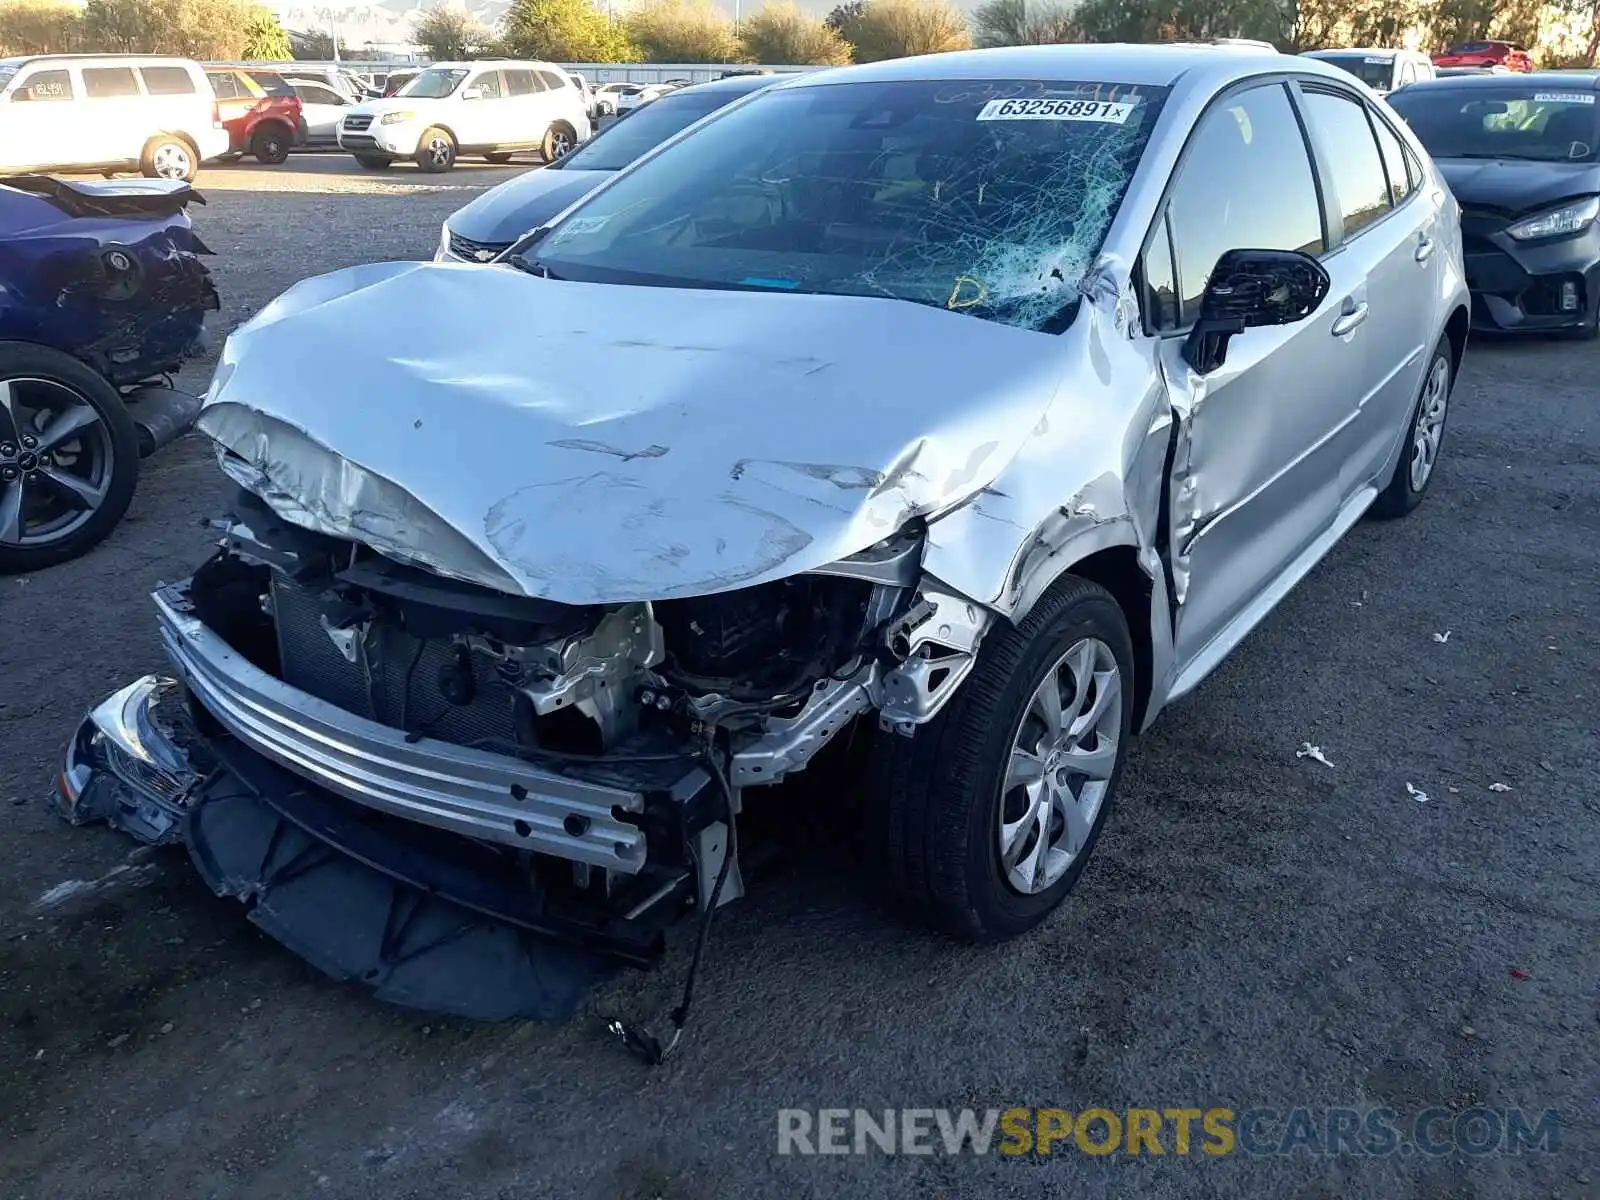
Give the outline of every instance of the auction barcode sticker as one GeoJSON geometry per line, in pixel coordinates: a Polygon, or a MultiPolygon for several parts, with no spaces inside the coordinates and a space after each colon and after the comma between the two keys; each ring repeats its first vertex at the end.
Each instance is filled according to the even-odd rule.
{"type": "Polygon", "coordinates": [[[1595,93],[1539,93],[1534,96],[1535,103],[1574,103],[1592,105],[1596,103],[1595,93]]]}
{"type": "Polygon", "coordinates": [[[1115,124],[1119,125],[1125,123],[1135,108],[1136,101],[1112,101],[1049,99],[999,99],[986,102],[976,117],[978,121],[1021,120],[1077,121],[1115,124]]]}

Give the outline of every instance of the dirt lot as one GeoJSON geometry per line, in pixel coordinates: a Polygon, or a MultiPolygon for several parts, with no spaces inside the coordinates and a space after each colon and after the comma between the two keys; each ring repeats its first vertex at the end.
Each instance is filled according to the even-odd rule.
{"type": "MultiPolygon", "coordinates": [[[[127,525],[85,561],[0,586],[0,1108],[0,1193],[19,1200],[103,1197],[561,1197],[1034,1196],[1499,1198],[1600,1196],[1600,803],[1593,783],[1600,752],[1600,429],[1593,344],[1475,345],[1457,392],[1441,471],[1429,501],[1405,523],[1360,526],[1211,680],[1167,716],[1134,755],[1120,806],[1074,900],[1038,935],[995,950],[964,949],[908,928],[882,906],[871,865],[798,830],[787,862],[718,922],[686,1049],[664,1069],[643,1069],[602,1032],[603,1015],[654,1013],[670,1002],[687,954],[680,936],[665,970],[613,983],[569,1026],[476,1027],[389,1009],[316,976],[204,889],[180,852],[141,852],[108,830],[65,828],[44,804],[61,740],[92,701],[162,662],[145,593],[201,559],[222,480],[200,443],[186,441],[148,466],[127,525]],[[1347,1106],[1560,1109],[1559,1151],[1515,1157],[1107,1156],[798,1159],[775,1154],[778,1108],[1347,1106]],[[1295,758],[1308,740],[1334,765],[1295,758]]],[[[427,256],[444,215],[509,169],[360,176],[329,156],[274,170],[209,170],[197,225],[214,250],[227,328],[301,277],[372,259],[427,256]]]]}

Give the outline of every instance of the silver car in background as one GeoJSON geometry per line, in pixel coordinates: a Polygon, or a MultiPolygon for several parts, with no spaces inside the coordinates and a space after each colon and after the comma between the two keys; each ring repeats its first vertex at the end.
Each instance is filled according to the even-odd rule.
{"type": "Polygon", "coordinates": [[[661,924],[740,895],[739,817],[756,790],[802,770],[848,730],[871,759],[862,801],[887,874],[917,914],[956,937],[992,942],[1041,923],[1078,879],[1104,825],[1135,735],[1193,690],[1364,514],[1398,518],[1418,505],[1432,481],[1469,323],[1457,206],[1422,148],[1386,105],[1336,67],[1251,47],[1074,45],[935,55],[801,75],[724,110],[616,175],[492,266],[385,261],[297,283],[229,338],[199,421],[240,492],[217,555],[154,599],[176,679],[135,681],[97,709],[72,741],[60,781],[63,810],[154,838],[183,839],[212,887],[255,902],[252,919],[324,968],[407,1002],[477,1013],[537,1010],[528,948],[477,952],[454,932],[446,958],[362,956],[396,938],[391,890],[410,888],[404,926],[450,931],[479,919],[637,963],[659,953],[661,924]],[[319,867],[315,894],[263,866],[309,847],[319,867]],[[384,887],[336,889],[330,870],[384,887]]]}

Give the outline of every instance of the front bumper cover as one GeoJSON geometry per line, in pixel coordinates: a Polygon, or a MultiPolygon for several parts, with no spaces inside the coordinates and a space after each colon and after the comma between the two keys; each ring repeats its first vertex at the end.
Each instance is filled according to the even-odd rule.
{"type": "Polygon", "coordinates": [[[1594,323],[1600,310],[1600,224],[1594,224],[1581,234],[1532,242],[1518,242],[1503,231],[1472,237],[1465,248],[1465,269],[1473,300],[1472,324],[1475,329],[1498,332],[1537,333],[1582,328],[1594,323]],[[1577,308],[1563,311],[1559,305],[1560,287],[1569,281],[1577,288],[1577,308]]]}
{"type": "Polygon", "coordinates": [[[670,903],[657,905],[651,917],[613,919],[551,903],[525,886],[505,855],[404,822],[390,822],[303,780],[232,738],[207,736],[197,729],[182,683],[148,675],[97,704],[68,743],[57,785],[57,807],[73,825],[102,820],[144,842],[185,845],[198,872],[217,895],[244,901],[252,923],[335,980],[364,984],[385,1002],[480,1020],[568,1018],[590,988],[622,965],[649,967],[660,961],[670,903]]]}

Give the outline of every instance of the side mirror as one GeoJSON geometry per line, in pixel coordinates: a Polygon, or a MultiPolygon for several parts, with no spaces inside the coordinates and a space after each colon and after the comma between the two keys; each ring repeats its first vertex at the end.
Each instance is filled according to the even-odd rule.
{"type": "Polygon", "coordinates": [[[1315,258],[1298,251],[1240,249],[1224,252],[1212,271],[1201,301],[1201,311],[1184,349],[1185,360],[1201,375],[1215,370],[1224,363],[1230,338],[1248,328],[1291,324],[1304,319],[1318,308],[1331,286],[1327,272],[1315,258]]]}
{"type": "Polygon", "coordinates": [[[476,86],[472,86],[463,90],[462,95],[462,100],[478,100],[482,98],[482,89],[476,86]]]}

